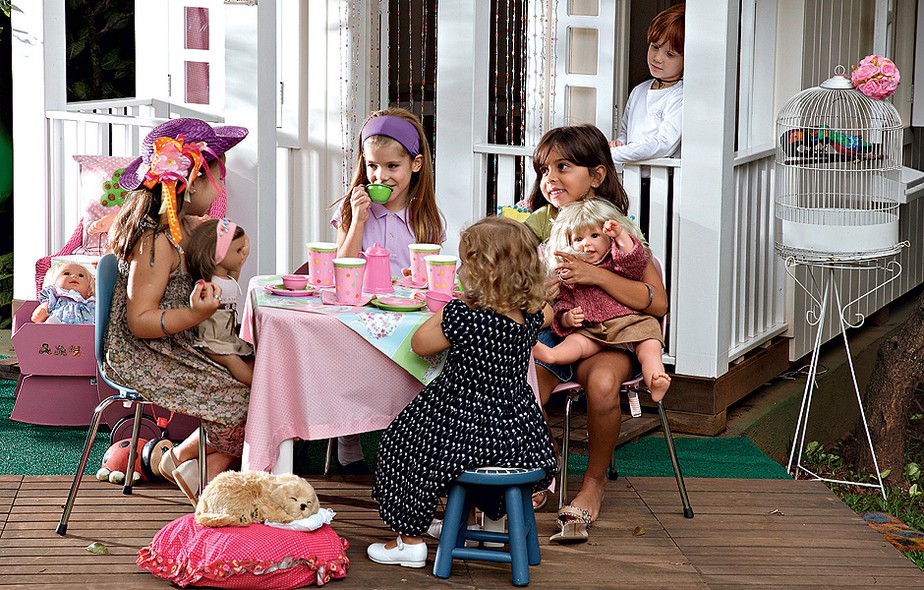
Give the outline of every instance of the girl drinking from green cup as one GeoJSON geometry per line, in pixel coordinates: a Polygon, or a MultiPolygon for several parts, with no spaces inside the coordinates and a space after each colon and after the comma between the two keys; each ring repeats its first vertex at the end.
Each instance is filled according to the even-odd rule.
{"type": "Polygon", "coordinates": [[[385,247],[391,255],[390,263],[392,275],[401,277],[410,266],[409,243],[442,243],[445,236],[445,224],[436,204],[433,167],[429,145],[421,123],[413,114],[402,108],[390,108],[373,113],[364,123],[357,148],[357,159],[350,190],[341,200],[331,223],[337,230],[337,257],[355,257],[375,243],[385,247]],[[391,187],[390,195],[387,189],[377,185],[391,187]]]}

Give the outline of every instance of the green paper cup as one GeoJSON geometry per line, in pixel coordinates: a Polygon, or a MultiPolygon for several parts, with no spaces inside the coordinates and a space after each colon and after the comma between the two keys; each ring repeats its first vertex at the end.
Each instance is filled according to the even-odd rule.
{"type": "Polygon", "coordinates": [[[389,199],[393,189],[389,186],[384,184],[378,184],[375,183],[366,185],[366,190],[373,202],[382,204],[386,203],[389,199]]]}

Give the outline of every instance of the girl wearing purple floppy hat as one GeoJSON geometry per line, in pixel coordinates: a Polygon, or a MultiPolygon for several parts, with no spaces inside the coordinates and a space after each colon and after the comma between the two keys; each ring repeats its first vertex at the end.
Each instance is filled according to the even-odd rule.
{"type": "Polygon", "coordinates": [[[445,238],[444,221],[436,205],[434,177],[430,148],[423,128],[418,118],[404,108],[390,108],[375,112],[364,122],[356,150],[357,156],[350,190],[340,201],[331,223],[337,230],[338,257],[354,257],[375,243],[384,246],[391,255],[391,271],[393,276],[401,276],[403,270],[410,267],[409,243],[441,243],[445,238]],[[388,201],[382,204],[373,203],[365,188],[368,183],[386,184],[393,189],[388,201]]]}
{"type": "MultiPolygon", "coordinates": [[[[215,199],[225,194],[224,153],[248,135],[243,127],[213,127],[198,119],[172,119],[154,128],[143,141],[141,157],[127,167],[120,184],[133,192],[114,219],[110,234],[110,247],[119,260],[119,275],[113,293],[111,314],[105,340],[107,368],[121,381],[139,391],[145,398],[166,408],[200,418],[208,443],[209,478],[227,469],[242,452],[244,428],[249,398],[249,387],[234,378],[228,370],[212,361],[194,345],[195,327],[220,308],[221,287],[203,280],[194,281],[188,271],[185,252],[190,232],[215,199]]],[[[198,483],[198,431],[163,456],[160,472],[180,486],[195,506],[198,483]]]]}

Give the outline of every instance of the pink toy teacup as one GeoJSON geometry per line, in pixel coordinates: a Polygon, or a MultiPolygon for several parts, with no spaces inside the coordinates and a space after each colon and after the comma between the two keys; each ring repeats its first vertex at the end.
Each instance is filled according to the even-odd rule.
{"type": "Polygon", "coordinates": [[[332,262],[334,267],[335,283],[335,296],[338,303],[345,305],[358,305],[362,298],[363,279],[366,261],[360,258],[335,258],[332,262]]]}
{"type": "Polygon", "coordinates": [[[411,282],[416,285],[423,285],[427,279],[426,266],[424,258],[429,255],[436,255],[440,253],[441,246],[437,244],[420,243],[408,244],[410,259],[411,282]]]}
{"type": "Polygon", "coordinates": [[[457,256],[443,255],[429,255],[424,258],[426,264],[428,285],[429,289],[451,294],[455,287],[455,279],[456,267],[458,260],[457,256]]]}
{"type": "Polygon", "coordinates": [[[425,302],[427,307],[431,312],[436,313],[446,305],[453,298],[453,294],[439,291],[429,290],[425,294],[425,302]]]}
{"type": "Polygon", "coordinates": [[[335,243],[329,242],[310,242],[306,244],[308,257],[308,266],[310,279],[310,283],[314,286],[319,287],[328,287],[334,285],[334,268],[332,263],[336,255],[337,247],[335,243]]]}
{"type": "Polygon", "coordinates": [[[309,281],[309,277],[304,275],[282,275],[282,283],[285,288],[291,290],[304,290],[307,286],[309,281]]]}

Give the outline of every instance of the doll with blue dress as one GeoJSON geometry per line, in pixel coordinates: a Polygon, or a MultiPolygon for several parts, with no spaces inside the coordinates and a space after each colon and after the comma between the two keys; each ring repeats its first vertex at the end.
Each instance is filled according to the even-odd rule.
{"type": "Polygon", "coordinates": [[[34,323],[95,324],[95,292],[93,275],[85,266],[75,263],[63,262],[52,268],[52,281],[37,295],[40,303],[33,313],[31,318],[34,323]]]}

